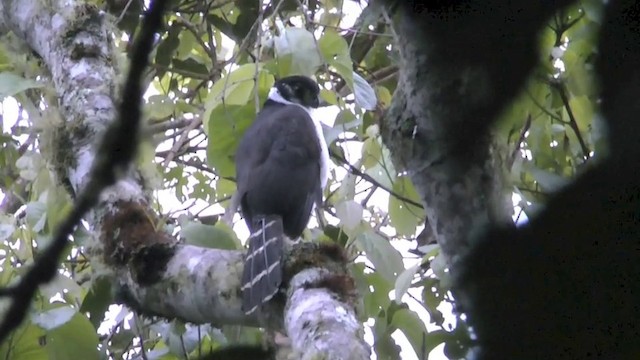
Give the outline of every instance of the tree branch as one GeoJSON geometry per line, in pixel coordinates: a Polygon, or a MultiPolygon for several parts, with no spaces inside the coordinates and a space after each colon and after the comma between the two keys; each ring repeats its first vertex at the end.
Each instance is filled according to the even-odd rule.
{"type": "Polygon", "coordinates": [[[422,204],[416,202],[401,195],[384,185],[379,183],[379,182],[369,175],[363,172],[358,168],[350,163],[342,156],[330,150],[330,156],[335,159],[339,162],[347,167],[350,172],[356,175],[369,182],[375,186],[386,191],[391,195],[402,201],[412,205],[420,208],[424,208],[422,204]]]}
{"type": "MultiPolygon", "coordinates": [[[[164,1],[156,0],[152,4],[148,13],[145,17],[141,34],[137,40],[130,72],[125,88],[119,119],[107,130],[92,169],[89,182],[77,199],[71,212],[56,230],[51,243],[35,260],[33,265],[17,285],[11,289],[12,303],[0,326],[0,342],[4,341],[11,331],[18,327],[23,320],[39,285],[49,282],[57,273],[56,269],[60,257],[68,242],[68,238],[83,215],[97,203],[102,190],[116,181],[116,172],[128,166],[135,153],[140,116],[140,102],[142,91],[140,84],[142,74],[147,62],[147,57],[153,43],[155,33],[161,24],[164,1]]],[[[16,2],[7,7],[2,3],[0,10],[6,20],[17,21],[11,15],[17,15],[17,17],[35,15],[42,16],[52,9],[22,2],[16,2]],[[35,14],[30,13],[35,10],[35,14]]],[[[20,26],[24,24],[14,22],[12,27],[18,33],[22,33],[20,26]]],[[[41,23],[41,25],[52,25],[47,23],[41,23]]]]}
{"type": "MultiPolygon", "coordinates": [[[[241,251],[205,249],[182,244],[159,227],[160,221],[149,205],[149,195],[139,182],[140,175],[129,164],[136,148],[142,92],[140,81],[154,35],[149,29],[146,16],[142,32],[143,46],[136,45],[132,63],[117,121],[114,103],[116,78],[113,63],[105,61],[116,57],[108,30],[95,25],[105,25],[96,7],[80,8],[83,17],[64,15],[76,23],[51,25],[52,10],[69,11],[73,9],[48,9],[38,1],[11,2],[11,9],[0,8],[5,20],[10,18],[13,31],[27,42],[41,57],[52,73],[64,121],[61,131],[67,136],[55,139],[54,144],[69,157],[53,166],[60,175],[67,176],[74,191],[80,193],[74,210],[55,240],[56,253],[36,259],[36,269],[47,269],[46,276],[54,275],[60,251],[67,243],[66,238],[82,215],[90,209],[89,221],[98,241],[87,245],[86,253],[91,259],[92,267],[102,269],[101,275],[113,277],[117,299],[141,313],[201,323],[258,325],[257,318],[242,313],[239,298],[240,273],[243,266],[243,255],[241,251]],[[76,34],[83,40],[81,49],[61,47],[53,49],[50,44],[75,44],[69,34],[76,34]],[[94,146],[106,129],[106,134],[97,152],[94,146]],[[104,187],[116,183],[103,191],[104,187]]],[[[319,329],[305,329],[309,341],[322,340],[318,348],[315,343],[294,344],[294,350],[303,354],[311,348],[321,349],[331,341],[340,343],[343,332],[338,332],[332,337],[318,331],[341,322],[360,327],[351,297],[354,287],[346,269],[346,262],[338,250],[329,246],[301,244],[291,248],[284,274],[288,277],[283,287],[287,287],[290,279],[309,268],[313,268],[316,274],[309,282],[295,280],[306,289],[313,287],[315,296],[340,299],[334,302],[342,311],[319,314],[308,314],[298,299],[308,298],[287,296],[269,304],[264,313],[273,318],[267,325],[275,329],[282,328],[283,307],[299,311],[292,315],[286,309],[284,315],[296,329],[305,326],[299,321],[304,315],[314,315],[319,329]]],[[[11,313],[4,320],[19,324],[30,302],[26,301],[19,305],[22,314],[11,313]]],[[[38,283],[28,273],[22,283],[32,297],[38,283]]],[[[151,13],[156,15],[155,28],[160,25],[161,13],[154,1],[151,13]]],[[[5,290],[7,294],[22,294],[23,286],[5,290]]],[[[363,353],[367,351],[366,344],[360,339],[363,353]]],[[[362,338],[362,331],[353,333],[362,338]]]]}
{"type": "Polygon", "coordinates": [[[591,156],[590,151],[585,142],[578,126],[575,116],[571,107],[565,86],[561,82],[553,81],[552,80],[551,84],[558,92],[569,117],[569,125],[573,131],[576,136],[578,140],[583,153],[583,159],[584,161],[588,160],[591,156]]]}
{"type": "Polygon", "coordinates": [[[445,2],[427,5],[417,2],[399,2],[400,10],[394,19],[401,72],[392,105],[381,123],[381,134],[386,145],[391,151],[397,170],[406,170],[427,208],[428,221],[437,230],[434,234],[449,262],[454,262],[470,247],[474,240],[493,223],[510,223],[511,203],[502,174],[502,157],[493,141],[489,128],[496,116],[519,92],[537,61],[537,35],[550,15],[571,1],[565,0],[556,2],[500,3],[493,1],[469,1],[463,6],[455,6],[445,2]]]}

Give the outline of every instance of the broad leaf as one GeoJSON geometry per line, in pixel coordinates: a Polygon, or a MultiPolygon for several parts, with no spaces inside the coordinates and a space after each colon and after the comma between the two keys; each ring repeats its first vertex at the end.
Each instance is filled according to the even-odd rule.
{"type": "MultiPolygon", "coordinates": [[[[424,215],[424,210],[395,196],[389,195],[389,215],[391,223],[395,228],[398,234],[406,236],[411,236],[415,234],[417,225],[421,222],[424,215]]],[[[393,185],[393,189],[395,193],[415,202],[419,203],[420,199],[411,181],[408,176],[402,176],[397,178],[393,185]]]]}
{"type": "Polygon", "coordinates": [[[223,229],[221,225],[216,224],[215,226],[207,225],[192,221],[189,221],[181,226],[181,236],[185,238],[187,244],[210,248],[216,248],[221,249],[234,250],[239,248],[239,244],[234,238],[233,232],[228,229],[223,229]]]}
{"type": "Polygon", "coordinates": [[[54,360],[78,359],[89,360],[98,360],[99,356],[97,348],[98,342],[98,336],[91,322],[82,314],[76,313],[70,320],[63,325],[47,333],[46,342],[46,348],[49,355],[49,359],[54,360]]]}
{"type": "Polygon", "coordinates": [[[367,81],[358,74],[354,72],[353,74],[354,86],[353,88],[356,102],[360,107],[366,110],[374,110],[377,104],[377,99],[376,94],[373,88],[369,85],[367,81]]]}
{"type": "Polygon", "coordinates": [[[32,80],[26,79],[15,74],[10,72],[0,72],[0,98],[11,96],[24,91],[28,89],[41,87],[42,85],[32,80]]]}
{"type": "Polygon", "coordinates": [[[276,53],[279,59],[282,57],[290,56],[290,68],[288,74],[280,74],[281,76],[297,74],[298,75],[305,75],[309,76],[315,73],[316,69],[322,64],[322,60],[320,56],[320,51],[316,45],[316,41],[313,34],[304,29],[300,28],[289,27],[284,30],[281,35],[275,38],[274,42],[276,53]]]}
{"type": "Polygon", "coordinates": [[[373,264],[378,272],[386,279],[394,284],[396,278],[404,269],[402,257],[398,251],[390,244],[389,240],[385,238],[369,227],[364,225],[364,231],[357,237],[356,242],[357,247],[366,253],[367,257],[373,264]]]}
{"type": "Polygon", "coordinates": [[[420,264],[418,264],[405,269],[397,278],[395,284],[395,303],[402,303],[402,298],[407,291],[410,287],[416,274],[420,268],[420,264]]]}
{"type": "Polygon", "coordinates": [[[348,200],[340,203],[336,205],[336,213],[342,224],[346,229],[353,229],[357,227],[360,223],[363,217],[363,210],[362,206],[358,203],[352,200],[348,200]]]}
{"type": "Polygon", "coordinates": [[[426,356],[438,345],[444,340],[444,336],[440,337],[437,336],[429,337],[424,323],[419,317],[417,313],[407,308],[403,308],[394,312],[391,324],[392,326],[401,330],[408,339],[419,358],[426,356]]]}
{"type": "Polygon", "coordinates": [[[258,74],[256,63],[249,63],[239,67],[226,76],[218,80],[212,87],[207,98],[205,105],[206,110],[203,119],[205,132],[209,131],[208,123],[211,113],[220,106],[227,108],[228,107],[234,105],[242,106],[247,104],[253,91],[256,78],[258,74]]]}
{"type": "Polygon", "coordinates": [[[174,111],[175,105],[171,99],[167,96],[158,94],[159,95],[153,95],[148,98],[148,101],[145,107],[147,111],[150,118],[155,119],[163,119],[169,117],[174,111]]]}
{"type": "Polygon", "coordinates": [[[89,313],[90,321],[96,330],[98,329],[102,321],[109,306],[113,301],[113,294],[111,286],[111,281],[104,277],[99,277],[92,282],[91,288],[85,297],[80,308],[80,313],[89,313]]]}
{"type": "Polygon", "coordinates": [[[32,315],[32,319],[33,323],[37,325],[46,330],[52,330],[67,323],[77,312],[77,310],[71,307],[67,306],[61,306],[32,315]]]}
{"type": "Polygon", "coordinates": [[[28,321],[26,321],[19,327],[18,327],[10,337],[0,345],[0,359],[23,360],[49,360],[43,339],[46,339],[44,330],[28,321]]]}
{"type": "Polygon", "coordinates": [[[4,214],[0,214],[0,242],[4,242],[6,240],[12,235],[14,230],[15,230],[15,223],[14,218],[4,214]]]}

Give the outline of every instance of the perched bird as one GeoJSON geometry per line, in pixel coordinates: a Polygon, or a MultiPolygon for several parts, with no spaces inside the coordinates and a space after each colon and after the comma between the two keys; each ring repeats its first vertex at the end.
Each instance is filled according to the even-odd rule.
{"type": "Polygon", "coordinates": [[[322,201],[322,190],[327,182],[329,157],[320,122],[311,116],[311,109],[319,106],[319,85],[313,80],[304,76],[289,76],[276,81],[269,93],[268,98],[241,140],[235,157],[237,186],[236,201],[251,233],[242,278],[242,308],[248,315],[276,294],[282,281],[281,257],[282,259],[284,235],[294,240],[299,237],[307,225],[314,205],[322,201]]]}

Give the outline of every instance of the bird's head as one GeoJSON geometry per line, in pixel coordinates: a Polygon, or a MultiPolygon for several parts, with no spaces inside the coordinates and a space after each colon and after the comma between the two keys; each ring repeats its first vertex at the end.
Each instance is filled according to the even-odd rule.
{"type": "Polygon", "coordinates": [[[281,103],[295,103],[307,108],[317,108],[319,105],[319,87],[317,83],[309,77],[296,75],[287,77],[277,80],[269,94],[269,99],[281,103]]]}

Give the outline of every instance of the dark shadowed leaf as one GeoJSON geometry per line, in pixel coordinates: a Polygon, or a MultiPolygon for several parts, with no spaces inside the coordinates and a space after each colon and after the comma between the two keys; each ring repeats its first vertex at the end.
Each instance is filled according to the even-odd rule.
{"type": "Polygon", "coordinates": [[[91,288],[85,297],[80,308],[80,313],[89,313],[90,321],[96,330],[98,329],[102,321],[109,306],[113,301],[113,294],[111,286],[111,281],[104,277],[100,277],[93,281],[91,288]]]}
{"type": "Polygon", "coordinates": [[[435,336],[431,337],[428,336],[424,322],[419,317],[417,313],[407,308],[403,308],[394,312],[391,324],[392,326],[401,330],[410,342],[416,354],[420,357],[421,353],[424,348],[424,355],[429,354],[433,348],[443,342],[435,336]]]}

